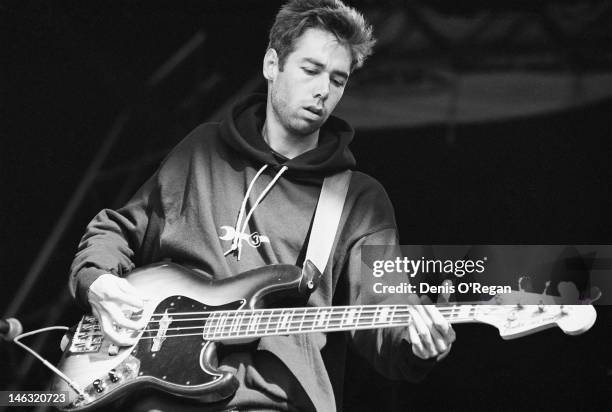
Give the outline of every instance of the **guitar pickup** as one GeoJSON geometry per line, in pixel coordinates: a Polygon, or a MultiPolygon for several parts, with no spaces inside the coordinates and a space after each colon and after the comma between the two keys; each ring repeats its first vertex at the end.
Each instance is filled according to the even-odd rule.
{"type": "Polygon", "coordinates": [[[166,333],[170,324],[172,323],[172,318],[168,316],[167,309],[163,316],[158,322],[158,327],[156,335],[153,339],[152,347],[151,348],[151,352],[158,352],[161,348],[162,345],[166,338],[166,333]]]}

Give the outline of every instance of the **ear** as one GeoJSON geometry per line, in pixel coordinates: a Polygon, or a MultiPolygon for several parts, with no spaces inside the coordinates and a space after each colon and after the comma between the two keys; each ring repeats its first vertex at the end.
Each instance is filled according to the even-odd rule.
{"type": "Polygon", "coordinates": [[[266,52],[263,61],[263,74],[265,78],[269,81],[271,81],[275,79],[278,72],[278,56],[276,50],[270,47],[266,52]]]}

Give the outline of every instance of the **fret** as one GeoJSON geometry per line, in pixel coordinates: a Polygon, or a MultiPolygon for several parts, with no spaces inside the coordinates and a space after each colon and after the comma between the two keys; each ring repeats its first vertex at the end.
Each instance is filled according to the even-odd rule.
{"type": "Polygon", "coordinates": [[[283,316],[283,311],[281,310],[277,317],[279,319],[276,319],[276,333],[278,333],[280,328],[281,328],[283,316]]]}
{"type": "Polygon", "coordinates": [[[401,319],[400,319],[396,322],[395,319],[395,315],[397,315],[397,305],[393,305],[395,306],[392,306],[390,319],[389,321],[390,323],[401,323],[401,319]]]}
{"type": "Polygon", "coordinates": [[[225,326],[229,314],[227,313],[223,313],[225,314],[220,314],[220,325],[219,323],[220,335],[218,336],[223,336],[225,332],[225,326]]]}
{"type": "Polygon", "coordinates": [[[284,309],[282,313],[283,316],[281,329],[286,329],[288,332],[289,330],[289,321],[290,313],[285,313],[284,309]]]}
{"type": "Polygon", "coordinates": [[[283,313],[283,328],[287,331],[289,331],[290,326],[291,312],[288,308],[287,311],[283,313]]]}
{"type": "Polygon", "coordinates": [[[203,339],[207,339],[207,328],[210,316],[209,316],[205,318],[204,323],[202,330],[202,337],[203,339]]]}
{"type": "Polygon", "coordinates": [[[209,339],[208,336],[208,330],[210,326],[210,320],[212,317],[212,315],[210,315],[205,319],[202,333],[202,338],[205,339],[209,339]]]}
{"type": "Polygon", "coordinates": [[[238,320],[241,315],[241,312],[235,312],[231,314],[231,324],[229,325],[228,332],[229,335],[233,334],[235,330],[237,323],[238,325],[238,320]]]}
{"type": "Polygon", "coordinates": [[[377,316],[379,309],[379,307],[375,307],[374,313],[372,317],[371,324],[373,326],[375,325],[377,316]]]}
{"type": "Polygon", "coordinates": [[[359,312],[356,316],[356,324],[359,325],[360,325],[361,321],[362,313],[363,315],[363,310],[364,306],[360,306],[359,308],[359,312]]]}
{"type": "Polygon", "coordinates": [[[387,306],[385,306],[381,308],[380,313],[378,319],[378,323],[383,323],[387,321],[388,314],[389,312],[389,307],[387,306]]]}
{"type": "Polygon", "coordinates": [[[316,322],[316,326],[318,327],[322,327],[324,323],[325,319],[325,316],[327,312],[325,309],[320,309],[322,310],[318,311],[316,322]]]}
{"type": "Polygon", "coordinates": [[[305,308],[303,309],[302,318],[299,325],[299,331],[302,331],[303,329],[303,327],[304,321],[306,317],[307,309],[305,308]]]}
{"type": "Polygon", "coordinates": [[[261,315],[258,313],[253,313],[249,320],[247,327],[247,331],[250,332],[255,332],[257,328],[256,328],[258,320],[261,315]]]}
{"type": "Polygon", "coordinates": [[[317,323],[318,318],[320,313],[322,309],[320,306],[319,308],[317,308],[316,312],[312,321],[312,324],[310,330],[315,330],[317,323]]]}
{"type": "Polygon", "coordinates": [[[254,329],[254,333],[258,335],[261,327],[261,323],[263,320],[265,311],[263,310],[258,313],[258,319],[256,323],[254,329]]]}
{"type": "Polygon", "coordinates": [[[334,313],[334,309],[332,308],[327,314],[327,320],[326,324],[325,329],[329,329],[330,322],[334,313]]]}
{"type": "Polygon", "coordinates": [[[395,315],[397,310],[397,306],[395,305],[390,308],[390,312],[389,323],[392,324],[393,324],[395,315]]]}
{"type": "Polygon", "coordinates": [[[348,318],[346,324],[348,325],[352,325],[354,324],[356,320],[356,316],[358,311],[358,308],[352,307],[346,307],[349,308],[348,314],[348,318]]]}
{"type": "Polygon", "coordinates": [[[240,326],[239,331],[240,334],[244,334],[248,332],[249,326],[252,320],[254,313],[250,310],[246,311],[243,311],[244,313],[240,326]]]}
{"type": "Polygon", "coordinates": [[[227,332],[230,337],[233,332],[237,319],[240,315],[240,313],[238,312],[234,312],[230,314],[228,314],[227,327],[227,332]]]}
{"type": "Polygon", "coordinates": [[[332,328],[338,329],[342,327],[344,316],[345,309],[343,308],[336,308],[333,312],[332,324],[332,328]]]}
{"type": "Polygon", "coordinates": [[[271,319],[272,317],[274,318],[272,324],[275,325],[274,332],[274,333],[278,333],[281,323],[282,311],[281,309],[278,313],[274,311],[271,314],[271,319]]]}
{"type": "MultiPolygon", "coordinates": [[[[295,320],[295,313],[296,309],[292,309],[290,316],[289,327],[288,326],[288,331],[291,330],[292,327],[294,332],[295,331],[296,331],[294,324],[295,320]]],[[[297,330],[299,330],[298,328],[297,330]]]]}
{"type": "Polygon", "coordinates": [[[238,313],[235,331],[236,334],[240,334],[241,330],[241,325],[246,315],[246,312],[242,311],[238,313]]]}
{"type": "Polygon", "coordinates": [[[343,311],[340,323],[340,325],[338,326],[343,327],[346,323],[348,308],[350,307],[346,306],[343,311]]]}
{"type": "Polygon", "coordinates": [[[211,339],[216,336],[217,336],[217,333],[220,321],[220,317],[218,312],[215,312],[213,315],[214,320],[213,318],[214,330],[212,331],[212,335],[211,339]]]}
{"type": "Polygon", "coordinates": [[[269,310],[267,323],[266,324],[265,333],[267,334],[269,330],[271,320],[273,311],[271,310],[269,310]]]}

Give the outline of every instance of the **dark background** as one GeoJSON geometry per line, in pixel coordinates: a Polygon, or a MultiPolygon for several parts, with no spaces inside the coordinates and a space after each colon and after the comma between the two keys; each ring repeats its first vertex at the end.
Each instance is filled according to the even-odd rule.
{"type": "MultiPolygon", "coordinates": [[[[101,207],[116,207],[146,178],[162,155],[198,123],[207,119],[248,81],[258,75],[267,42],[266,33],[280,2],[266,1],[169,3],[125,2],[99,3],[70,1],[44,2],[1,1],[0,5],[1,81],[0,119],[2,208],[0,215],[2,308],[6,310],[85,173],[99,151],[119,113],[130,115],[95,181],[60,239],[24,304],[14,315],[23,321],[26,331],[51,324],[71,325],[80,318],[80,310],[66,298],[67,270],[85,225],[101,207]],[[147,86],[152,74],[199,31],[206,37],[201,47],[155,87],[147,86]],[[135,160],[151,159],[132,169],[135,160]]],[[[612,243],[612,231],[609,160],[612,154],[610,114],[612,99],[565,111],[531,117],[474,124],[432,125],[392,130],[358,132],[352,146],[360,168],[382,182],[394,203],[403,244],[457,243],[538,244],[612,243]]],[[[456,326],[459,337],[449,357],[420,385],[386,381],[355,357],[348,364],[345,410],[471,410],[476,409],[589,410],[606,408],[612,382],[610,312],[599,306],[597,323],[589,333],[571,338],[554,329],[514,341],[502,341],[493,328],[477,325],[456,326]]],[[[44,389],[51,375],[40,363],[28,364],[21,348],[0,341],[0,389],[44,389]]],[[[59,357],[59,333],[50,333],[38,349],[53,362],[59,357]]],[[[482,2],[467,2],[464,9],[431,2],[446,12],[460,12],[487,6],[482,2]]],[[[374,2],[362,1],[351,4],[372,9],[374,2]]],[[[515,7],[528,7],[521,1],[515,7]]]]}

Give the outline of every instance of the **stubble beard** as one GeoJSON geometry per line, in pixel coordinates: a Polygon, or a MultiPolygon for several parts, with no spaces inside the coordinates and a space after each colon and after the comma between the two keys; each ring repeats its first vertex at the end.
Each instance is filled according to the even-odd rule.
{"type": "Polygon", "coordinates": [[[278,122],[291,134],[297,136],[307,136],[318,130],[324,122],[309,122],[303,119],[300,119],[298,115],[293,115],[289,104],[279,97],[277,92],[273,90],[271,96],[272,111],[276,117],[278,122]]]}

